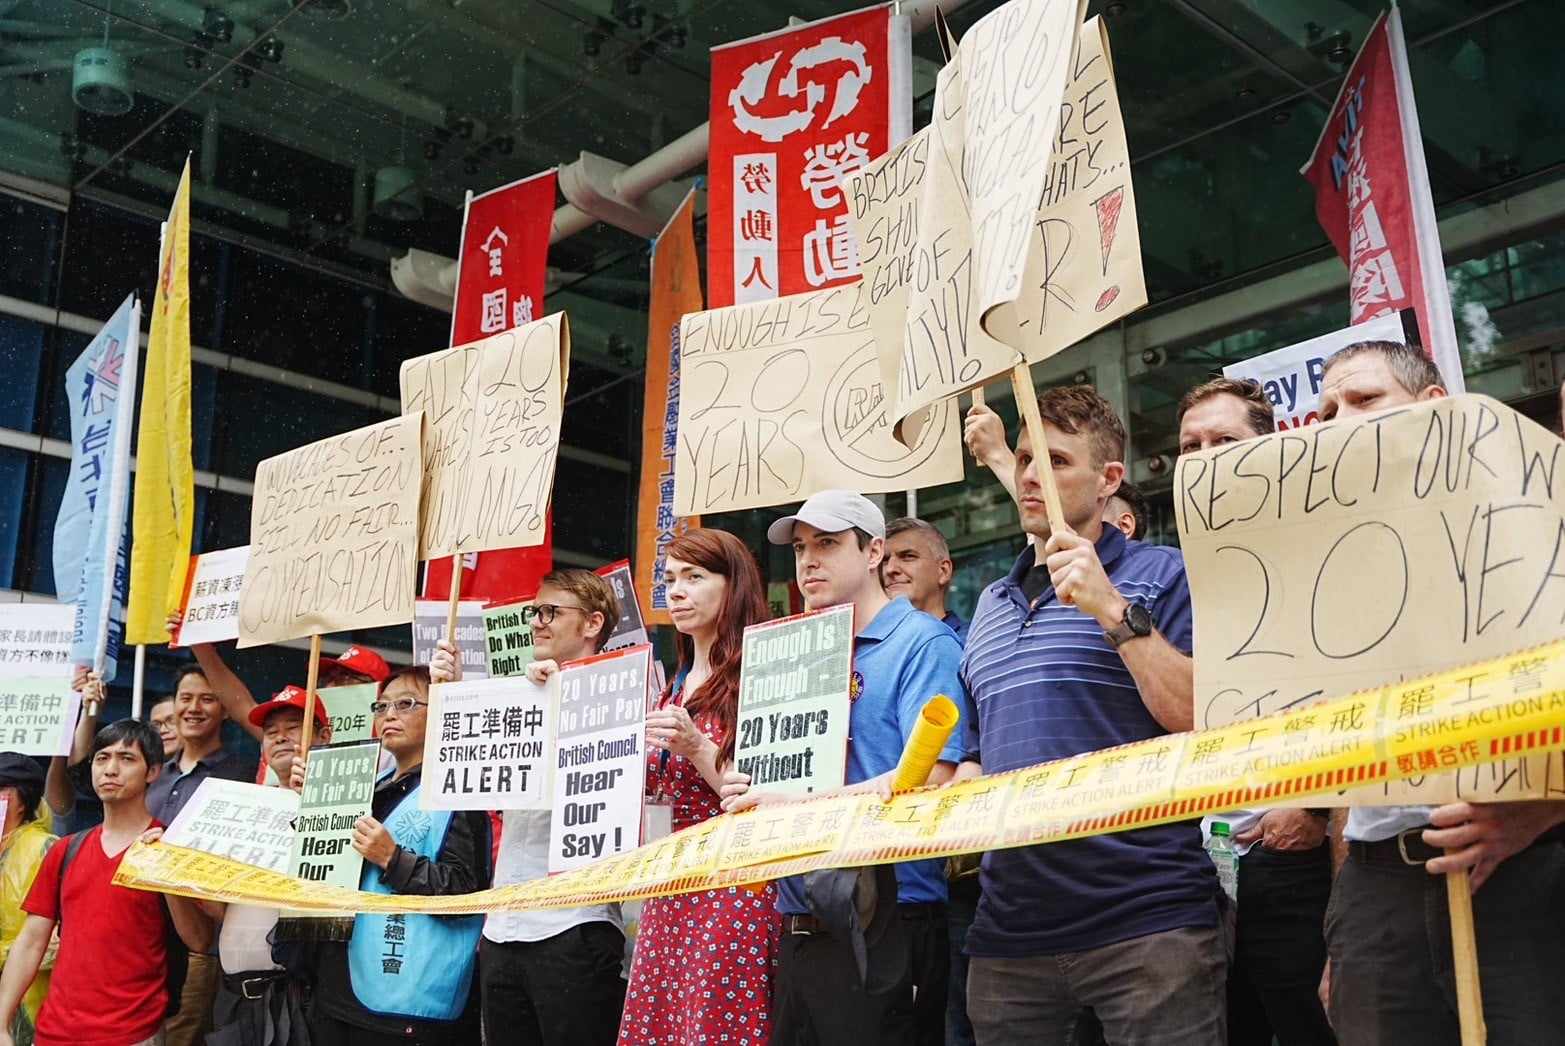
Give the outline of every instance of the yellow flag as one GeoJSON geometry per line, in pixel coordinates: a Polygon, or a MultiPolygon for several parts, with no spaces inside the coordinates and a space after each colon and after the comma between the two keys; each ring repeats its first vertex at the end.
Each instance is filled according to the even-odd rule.
{"type": "Polygon", "coordinates": [[[125,640],[129,644],[159,644],[167,641],[166,617],[180,605],[192,542],[194,500],[191,446],[191,352],[189,306],[190,167],[188,157],[164,232],[160,254],[158,282],[151,319],[138,438],[129,593],[125,640]]]}

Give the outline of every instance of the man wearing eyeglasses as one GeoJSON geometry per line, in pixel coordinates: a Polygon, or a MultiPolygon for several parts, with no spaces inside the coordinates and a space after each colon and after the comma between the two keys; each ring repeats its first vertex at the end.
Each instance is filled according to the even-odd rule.
{"type": "MultiPolygon", "coordinates": [[[[489,914],[484,928],[479,959],[485,1041],[523,1046],[608,1046],[616,1041],[627,983],[621,975],[625,942],[619,905],[598,905],[573,909],[489,914]]],[[[537,670],[594,655],[602,649],[620,615],[620,605],[608,581],[588,570],[569,568],[552,572],[541,581],[530,625],[537,670]]],[[[528,881],[547,875],[550,811],[505,811],[495,877],[496,886],[528,881]]],[[[452,681],[460,677],[455,648],[442,640],[430,664],[434,682],[452,681]]]]}
{"type": "MultiPolygon", "coordinates": [[[[341,1046],[396,1042],[441,1045],[453,1042],[470,993],[483,917],[360,914],[355,918],[351,940],[320,942],[309,1028],[314,1046],[341,1046]],[[385,962],[388,940],[398,942],[397,962],[385,962]]],[[[419,667],[395,673],[372,708],[383,747],[395,758],[395,768],[378,779],[370,815],[357,820],[351,846],[366,859],[360,889],[371,892],[430,896],[464,894],[487,888],[491,880],[488,816],[480,811],[421,811],[418,804],[427,716],[429,676],[419,667]]],[[[295,759],[290,776],[302,787],[302,757],[295,759]]]]}

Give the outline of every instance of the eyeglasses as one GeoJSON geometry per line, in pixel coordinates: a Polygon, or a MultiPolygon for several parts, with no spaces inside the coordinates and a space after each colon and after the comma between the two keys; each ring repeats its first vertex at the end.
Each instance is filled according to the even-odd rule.
{"type": "Polygon", "coordinates": [[[378,701],[371,704],[370,709],[374,717],[379,718],[385,716],[389,710],[394,710],[400,715],[409,715],[415,707],[427,706],[428,702],[420,701],[410,697],[406,697],[391,701],[378,701]]]}
{"type": "Polygon", "coordinates": [[[574,606],[566,606],[544,603],[533,606],[533,616],[538,623],[546,626],[550,625],[559,611],[573,611],[587,614],[588,612],[585,608],[574,606]]]}

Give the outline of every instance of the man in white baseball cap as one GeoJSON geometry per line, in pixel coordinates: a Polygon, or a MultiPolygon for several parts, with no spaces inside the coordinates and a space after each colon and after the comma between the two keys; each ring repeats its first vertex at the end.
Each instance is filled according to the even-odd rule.
{"type": "MultiPolygon", "coordinates": [[[[885,524],[881,511],[863,495],[845,490],[828,490],[812,495],[796,513],[773,522],[767,533],[771,543],[793,547],[798,585],[811,611],[849,603],[856,609],[847,783],[853,791],[884,791],[925,702],[940,694],[955,700],[963,718],[929,780],[935,784],[950,778],[963,752],[961,733],[973,717],[957,675],[962,649],[950,627],[915,609],[907,598],[888,599],[878,571],[884,554],[885,524]]],[[[888,1041],[894,1036],[911,1046],[940,1043],[943,1039],[949,968],[944,861],[924,860],[896,864],[896,911],[873,925],[884,928],[867,941],[867,961],[861,972],[851,938],[824,921],[806,896],[802,877],[791,877],[778,883],[778,908],[785,922],[776,986],[774,1041],[831,1044],[888,1041]]],[[[723,790],[728,808],[740,809],[768,798],[750,790],[746,775],[730,772],[723,790]]]]}

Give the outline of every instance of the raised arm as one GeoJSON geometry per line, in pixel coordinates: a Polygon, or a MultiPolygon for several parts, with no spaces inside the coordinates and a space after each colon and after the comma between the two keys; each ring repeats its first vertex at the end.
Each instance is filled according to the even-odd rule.
{"type": "MultiPolygon", "coordinates": [[[[261,727],[250,723],[249,714],[257,703],[247,685],[227,666],[214,643],[196,643],[189,648],[221,704],[227,717],[257,740],[263,735],[261,727]]],[[[181,620],[177,612],[168,618],[167,627],[171,636],[181,620]]]]}

